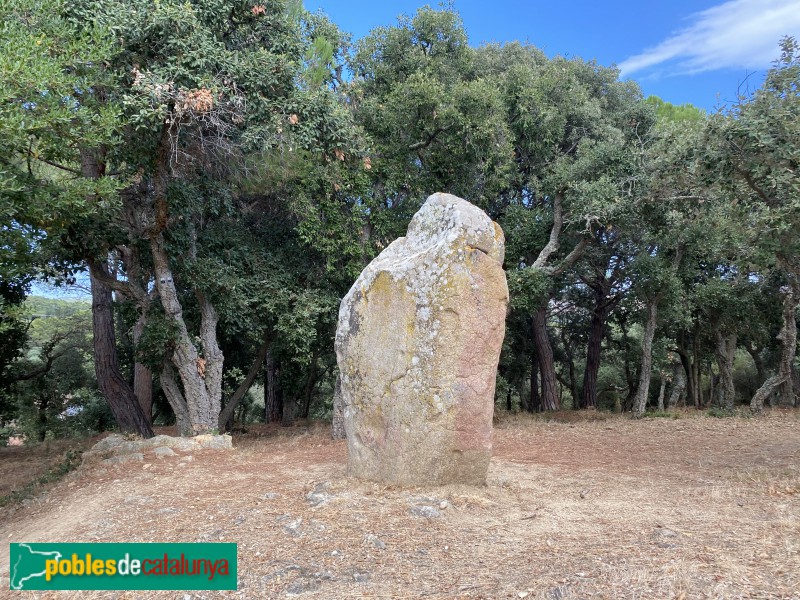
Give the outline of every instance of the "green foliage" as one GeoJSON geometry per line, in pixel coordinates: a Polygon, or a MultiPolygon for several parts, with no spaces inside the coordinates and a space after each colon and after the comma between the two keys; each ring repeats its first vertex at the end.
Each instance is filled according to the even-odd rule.
{"type": "Polygon", "coordinates": [[[737,416],[737,411],[728,409],[721,407],[712,407],[706,411],[706,415],[710,417],[717,418],[728,418],[737,416]]]}
{"type": "MultiPolygon", "coordinates": [[[[89,308],[24,297],[36,275],[72,277],[83,260],[109,260],[117,281],[116,312],[126,375],[135,359],[156,371],[174,356],[183,326],[202,357],[200,298],[209,299],[219,319],[217,337],[225,357],[225,396],[237,388],[265,339],[281,365],[280,378],[288,403],[331,394],[335,363],[332,350],[338,303],[366,263],[402,233],[425,196],[440,190],[457,194],[487,210],[504,227],[511,308],[498,377],[497,398],[520,404],[530,390],[531,314],[543,306],[551,308],[548,325],[565,397],[580,393],[589,325],[597,313],[603,320],[597,404],[622,410],[637,385],[645,306],[658,303],[654,368],[669,373],[676,349],[694,364],[708,364],[718,335],[736,335],[768,372],[777,361],[782,290],[800,271],[799,95],[800,51],[791,37],[762,88],[725,114],[707,115],[696,107],[643,98],[635,83],[619,81],[617,70],[577,58],[547,57],[539,48],[517,43],[471,48],[460,16],[450,8],[424,8],[390,26],[378,28],[354,45],[325,15],[307,13],[299,0],[75,0],[7,0],[0,13],[0,420],[13,420],[32,437],[86,432],[107,425],[108,410],[98,397],[89,360],[89,308]],[[180,317],[167,316],[153,288],[153,240],[163,245],[181,305],[180,317]],[[146,325],[134,349],[131,332],[140,316],[146,325]]],[[[755,363],[738,361],[736,380],[741,395],[754,386],[755,363]]],[[[257,403],[248,396],[238,414],[250,419],[257,403]]],[[[311,414],[327,414],[330,397],[311,408],[311,414]]]]}
{"type": "Polygon", "coordinates": [[[86,27],[78,27],[63,16],[67,5],[62,0],[8,0],[0,10],[0,171],[0,214],[2,218],[0,245],[6,252],[11,248],[23,252],[36,242],[41,230],[57,233],[76,215],[90,215],[106,209],[117,185],[109,176],[91,180],[73,176],[80,161],[79,149],[117,143],[121,111],[118,105],[105,99],[105,87],[112,84],[103,65],[112,50],[113,40],[109,32],[94,22],[86,27]]]}
{"type": "Polygon", "coordinates": [[[645,102],[654,108],[659,121],[663,123],[674,123],[697,122],[705,120],[708,116],[706,112],[689,103],[685,103],[680,105],[674,105],[656,96],[651,96],[646,97],[645,102]]]}
{"type": "Polygon", "coordinates": [[[508,273],[508,284],[511,297],[511,304],[512,308],[525,311],[529,313],[536,310],[540,305],[550,297],[552,282],[545,272],[538,269],[524,268],[514,270],[508,273]]]}
{"type": "Polygon", "coordinates": [[[17,431],[31,440],[42,440],[49,436],[66,437],[91,433],[107,428],[112,422],[107,404],[99,400],[96,390],[90,352],[91,344],[91,305],[85,302],[71,301],[32,297],[24,305],[25,314],[30,323],[24,354],[9,367],[6,374],[8,407],[2,416],[5,422],[15,421],[17,431]]]}
{"type": "MultiPolygon", "coordinates": [[[[350,67],[354,74],[353,95],[356,118],[374,141],[374,154],[370,173],[377,196],[365,198],[372,215],[389,208],[406,220],[426,196],[434,191],[450,192],[461,196],[480,206],[487,207],[508,183],[513,155],[509,140],[502,100],[495,85],[474,67],[474,53],[467,45],[467,37],[460,19],[454,12],[424,7],[411,18],[403,17],[394,28],[378,28],[358,43],[350,67]]],[[[396,230],[378,233],[396,236],[396,230]]]]}

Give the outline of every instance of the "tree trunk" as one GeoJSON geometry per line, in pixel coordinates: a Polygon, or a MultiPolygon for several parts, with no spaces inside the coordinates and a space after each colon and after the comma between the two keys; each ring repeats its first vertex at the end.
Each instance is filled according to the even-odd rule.
{"type": "Polygon", "coordinates": [[[701,409],[703,404],[702,401],[702,385],[701,368],[700,345],[699,327],[695,327],[695,331],[693,337],[692,348],[693,352],[692,367],[692,380],[694,384],[693,393],[694,391],[693,403],[697,409],[701,409]]]}
{"type": "Polygon", "coordinates": [[[737,338],[736,334],[725,336],[719,331],[717,332],[716,359],[719,370],[719,376],[718,393],[720,406],[728,410],[733,410],[735,403],[735,390],[733,376],[733,367],[737,345],[737,338]]]}
{"type": "Polygon", "coordinates": [[[683,379],[687,397],[696,407],[695,400],[695,389],[696,387],[694,379],[693,367],[689,355],[689,351],[686,345],[686,333],[682,330],[678,336],[678,353],[684,373],[683,379]]]}
{"type": "MultiPolygon", "coordinates": [[[[133,390],[139,404],[145,417],[150,425],[152,425],[153,387],[153,377],[151,369],[139,362],[135,360],[134,365],[134,379],[133,390]]],[[[133,329],[133,334],[134,354],[146,326],[146,313],[141,313],[133,329]]]]}
{"type": "Polygon", "coordinates": [[[556,387],[557,383],[552,349],[546,328],[547,303],[545,303],[533,314],[532,325],[532,333],[536,349],[541,377],[541,400],[542,410],[553,411],[561,409],[556,387]]]}
{"type": "Polygon", "coordinates": [[[800,283],[794,273],[790,277],[790,286],[784,297],[783,306],[783,326],[777,338],[781,341],[782,345],[781,359],[778,373],[766,381],[757,391],[752,398],[750,407],[753,412],[758,413],[763,410],[764,401],[780,386],[787,380],[792,380],[792,371],[797,345],[797,330],[795,313],[800,302],[800,283]]]}
{"type": "Polygon", "coordinates": [[[44,442],[46,438],[48,421],[47,416],[47,409],[50,402],[50,395],[46,392],[40,397],[37,409],[38,416],[37,421],[37,437],[39,442],[44,442]]]}
{"type": "Polygon", "coordinates": [[[174,352],[170,358],[179,376],[187,409],[192,434],[206,433],[217,428],[221,402],[222,365],[223,357],[216,340],[216,328],[218,317],[213,307],[202,294],[197,294],[201,315],[200,338],[204,355],[201,357],[186,326],[168,258],[164,245],[163,235],[159,234],[150,241],[156,284],[166,315],[175,325],[177,332],[174,352]]]}
{"type": "Polygon", "coordinates": [[[800,386],[798,386],[798,373],[792,361],[790,368],[790,374],[779,387],[780,405],[792,407],[796,405],[798,397],[798,393],[800,393],[800,386]]]}
{"type": "Polygon", "coordinates": [[[604,325],[606,315],[604,310],[596,306],[592,314],[587,345],[587,355],[583,383],[583,392],[580,401],[580,408],[596,408],[597,404],[597,382],[600,365],[601,349],[604,325]]]}
{"type": "Polygon", "coordinates": [[[339,374],[337,374],[334,391],[333,404],[332,427],[332,435],[333,439],[346,439],[346,436],[344,424],[344,402],[341,391],[341,378],[339,374]]]}
{"type": "Polygon", "coordinates": [[[266,357],[271,340],[267,334],[245,378],[225,405],[220,414],[218,421],[218,425],[219,431],[229,431],[233,425],[233,417],[236,409],[240,402],[252,385],[256,378],[266,357]]]}
{"type": "Polygon", "coordinates": [[[573,353],[570,345],[570,341],[567,336],[564,327],[561,331],[567,365],[568,375],[568,380],[566,383],[570,391],[572,399],[572,408],[576,410],[579,408],[580,400],[580,395],[578,391],[575,365],[573,353]]]}
{"type": "Polygon", "coordinates": [[[265,358],[265,373],[264,377],[265,401],[265,423],[281,422],[283,411],[282,399],[280,393],[278,379],[279,367],[273,355],[272,348],[269,348],[265,358]]]}
{"type": "Polygon", "coordinates": [[[705,403],[706,406],[710,406],[714,404],[715,393],[717,389],[718,379],[719,381],[719,376],[714,374],[712,364],[710,359],[708,363],[709,386],[709,390],[708,399],[705,403]]]}
{"type": "Polygon", "coordinates": [[[761,355],[761,349],[756,347],[751,341],[747,341],[744,346],[747,351],[750,355],[752,359],[757,372],[758,381],[762,381],[766,380],[765,369],[761,355]]]}
{"type": "Polygon", "coordinates": [[[98,270],[102,270],[109,277],[106,261],[100,261],[90,266],[90,279],[92,295],[93,341],[95,371],[100,391],[109,403],[117,424],[122,432],[137,434],[147,438],[153,437],[153,431],[141,408],[132,388],[124,378],[119,369],[112,306],[113,301],[111,289],[100,281],[98,270]]]}
{"type": "Polygon", "coordinates": [[[667,383],[666,378],[662,372],[661,376],[659,393],[657,402],[658,410],[659,412],[663,412],[665,409],[664,403],[666,384],[667,383]]]}
{"type": "Polygon", "coordinates": [[[191,421],[187,405],[176,379],[175,371],[170,360],[165,358],[162,367],[160,377],[161,387],[176,417],[176,422],[180,435],[185,436],[192,435],[192,430],[191,421]]]}
{"type": "Polygon", "coordinates": [[[542,411],[541,405],[541,401],[539,377],[539,363],[538,356],[534,349],[531,354],[530,388],[530,395],[527,409],[529,413],[542,411]]]}
{"type": "Polygon", "coordinates": [[[645,411],[648,399],[652,368],[652,344],[657,323],[657,306],[659,298],[657,297],[652,299],[648,303],[648,315],[644,332],[643,333],[641,355],[641,370],[636,394],[633,400],[633,414],[638,417],[643,415],[645,411]]]}
{"type": "Polygon", "coordinates": [[[687,383],[685,369],[683,364],[676,364],[674,369],[673,386],[666,406],[671,409],[675,407],[686,388],[687,383]]]}
{"type": "Polygon", "coordinates": [[[310,406],[317,380],[318,364],[318,351],[315,351],[312,360],[304,388],[303,395],[303,402],[301,414],[301,418],[306,419],[309,417],[310,410],[310,406]]]}

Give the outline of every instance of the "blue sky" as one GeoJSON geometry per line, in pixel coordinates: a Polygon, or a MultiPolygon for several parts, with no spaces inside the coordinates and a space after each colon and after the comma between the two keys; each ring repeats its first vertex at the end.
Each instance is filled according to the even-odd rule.
{"type": "MultiPolygon", "coordinates": [[[[688,102],[712,111],[722,103],[735,101],[738,90],[754,89],[760,85],[765,70],[779,55],[778,41],[785,34],[800,38],[800,0],[639,0],[635,2],[616,0],[529,1],[515,0],[454,0],[454,7],[462,17],[472,45],[490,42],[524,41],[539,47],[549,55],[577,56],[607,65],[615,64],[623,68],[623,76],[637,80],[646,95],[655,94],[672,103],[688,102]]],[[[338,26],[358,39],[377,26],[395,24],[398,14],[412,15],[425,0],[304,0],[308,10],[322,9],[338,26]]]]}

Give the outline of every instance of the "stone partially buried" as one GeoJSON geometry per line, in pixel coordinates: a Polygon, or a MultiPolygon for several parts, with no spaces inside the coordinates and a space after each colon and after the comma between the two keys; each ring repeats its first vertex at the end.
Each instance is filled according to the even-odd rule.
{"type": "Polygon", "coordinates": [[[349,453],[348,469],[351,476],[401,485],[418,485],[458,483],[484,485],[492,448],[492,423],[496,371],[503,339],[508,292],[503,266],[504,238],[502,231],[480,208],[449,194],[432,194],[413,218],[406,236],[396,240],[366,267],[341,303],[336,338],[336,351],[340,374],[340,394],[349,453]]]}

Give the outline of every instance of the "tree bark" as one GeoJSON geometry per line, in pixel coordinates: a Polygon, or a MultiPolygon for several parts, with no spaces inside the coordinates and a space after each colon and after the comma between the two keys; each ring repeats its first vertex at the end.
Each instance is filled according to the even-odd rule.
{"type": "Polygon", "coordinates": [[[662,372],[661,376],[659,393],[657,403],[658,411],[663,412],[665,409],[664,401],[665,397],[666,384],[667,384],[666,378],[662,372]]]}
{"type": "Polygon", "coordinates": [[[187,436],[192,435],[192,428],[188,408],[184,397],[177,382],[175,372],[170,359],[165,359],[162,365],[160,377],[161,387],[176,417],[176,422],[179,432],[183,436],[187,436]]]}
{"type": "Polygon", "coordinates": [[[564,346],[564,350],[567,366],[567,373],[568,379],[565,384],[569,389],[572,400],[572,408],[576,410],[579,409],[580,399],[580,395],[578,391],[574,357],[569,339],[566,333],[566,329],[561,327],[561,338],[564,346]]]}
{"type": "Polygon", "coordinates": [[[729,410],[733,410],[735,403],[735,389],[733,377],[733,365],[735,358],[737,343],[737,334],[725,335],[718,331],[717,334],[717,343],[715,351],[717,364],[719,369],[719,373],[718,394],[720,406],[729,410]]]}
{"type": "Polygon", "coordinates": [[[539,377],[539,363],[538,356],[534,348],[531,353],[530,387],[530,395],[527,410],[532,413],[541,411],[541,401],[539,377]]]}
{"type": "Polygon", "coordinates": [[[693,355],[692,360],[692,380],[694,384],[693,393],[694,391],[693,403],[697,409],[701,409],[703,405],[702,398],[702,385],[701,366],[700,345],[699,326],[696,326],[693,337],[692,346],[693,355]]]}
{"type": "Polygon", "coordinates": [[[580,408],[597,408],[597,383],[600,364],[603,332],[608,310],[598,302],[592,314],[587,345],[587,355],[583,383],[583,390],[580,402],[580,408]]]}
{"type": "Polygon", "coordinates": [[[332,435],[333,439],[346,439],[346,435],[344,423],[344,402],[341,391],[341,379],[339,374],[337,374],[334,391],[333,404],[332,427],[332,435]]]}
{"type": "Polygon", "coordinates": [[[749,339],[744,345],[745,348],[751,357],[757,372],[758,380],[763,382],[766,378],[764,364],[761,355],[761,349],[755,346],[749,339]]]}
{"type": "Polygon", "coordinates": [[[301,414],[301,419],[308,419],[310,411],[310,406],[317,380],[318,364],[318,351],[315,350],[311,363],[304,388],[303,395],[303,402],[301,414]]]}
{"type": "Polygon", "coordinates": [[[109,276],[106,261],[99,261],[90,265],[90,279],[92,295],[93,341],[95,371],[100,391],[109,403],[112,412],[121,431],[140,435],[146,438],[153,437],[153,431],[132,389],[119,370],[112,306],[113,301],[111,289],[100,280],[100,271],[109,276]]]}
{"type": "Polygon", "coordinates": [[[684,373],[683,379],[687,396],[693,404],[695,400],[695,385],[693,377],[693,367],[689,355],[689,351],[686,345],[686,333],[682,330],[678,336],[677,340],[678,346],[677,351],[684,373]]]}
{"type": "Polygon", "coordinates": [[[633,414],[638,417],[644,414],[648,400],[650,383],[652,370],[652,344],[657,323],[657,307],[659,298],[657,297],[648,301],[648,314],[645,329],[643,333],[641,356],[641,368],[638,386],[633,402],[633,414]]]}
{"type": "Polygon", "coordinates": [[[792,274],[790,278],[790,285],[784,297],[783,306],[783,326],[777,338],[782,342],[782,350],[778,373],[768,379],[764,383],[756,392],[751,400],[750,409],[755,413],[762,412],[765,401],[773,392],[787,380],[792,380],[792,371],[797,345],[797,329],[795,313],[800,302],[800,284],[796,275],[792,274]]]}
{"type": "Polygon", "coordinates": [[[674,408],[677,404],[681,396],[686,389],[687,382],[684,365],[680,364],[676,364],[674,369],[673,384],[667,404],[668,409],[674,408]]]}
{"type": "MultiPolygon", "coordinates": [[[[135,360],[134,365],[134,379],[133,390],[139,404],[145,417],[150,425],[152,425],[153,387],[153,377],[151,369],[139,362],[135,360]]],[[[146,324],[146,313],[142,312],[140,315],[133,329],[133,334],[134,352],[140,341],[146,324]]]]}
{"type": "Polygon", "coordinates": [[[200,357],[186,326],[168,258],[164,245],[163,235],[159,234],[151,240],[151,250],[153,258],[156,284],[166,315],[176,326],[177,333],[174,352],[170,358],[179,376],[188,413],[192,435],[204,433],[217,428],[220,411],[223,355],[217,344],[216,337],[217,314],[212,305],[201,294],[197,294],[201,314],[200,337],[203,346],[204,356],[200,357]]]}
{"type": "Polygon", "coordinates": [[[546,326],[547,308],[546,302],[533,314],[532,323],[532,334],[536,350],[541,378],[541,402],[542,410],[553,411],[561,409],[556,387],[557,382],[552,348],[549,339],[546,326]]]}
{"type": "Polygon", "coordinates": [[[279,368],[277,362],[274,358],[271,346],[267,352],[265,359],[265,372],[264,377],[265,399],[265,423],[281,422],[283,411],[283,404],[279,386],[278,378],[279,368]]]}

